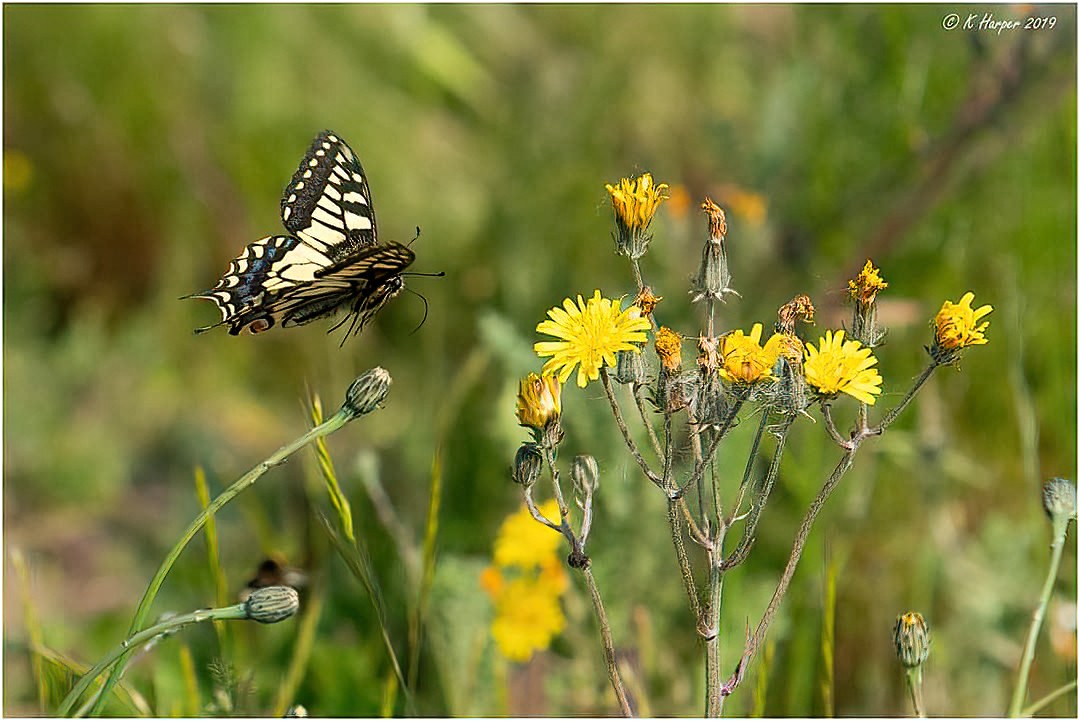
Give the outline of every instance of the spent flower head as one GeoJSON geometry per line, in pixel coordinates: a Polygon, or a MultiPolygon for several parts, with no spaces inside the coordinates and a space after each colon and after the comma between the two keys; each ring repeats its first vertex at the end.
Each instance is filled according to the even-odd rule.
{"type": "Polygon", "coordinates": [[[804,364],[805,380],[823,396],[833,397],[842,392],[870,405],[875,403],[875,396],[881,393],[882,378],[874,366],[878,362],[869,348],[865,348],[856,340],[844,340],[844,330],[829,331],[821,338],[817,347],[810,343],[806,344],[806,355],[804,364]]]}
{"type": "Polygon", "coordinates": [[[584,388],[589,381],[598,379],[601,366],[615,367],[617,351],[640,351],[639,344],[647,340],[646,332],[651,326],[649,319],[641,317],[640,309],[632,305],[624,310],[620,308],[620,302],[601,297],[597,289],[587,303],[579,294],[576,305],[570,298],[565,299],[562,307],[551,308],[548,312],[549,319],[537,324],[536,331],[562,339],[557,341],[542,341],[534,344],[534,349],[540,357],[552,356],[543,367],[543,373],[556,373],[561,382],[565,382],[577,367],[577,385],[584,388]]]}
{"type": "Polygon", "coordinates": [[[975,294],[967,291],[957,304],[947,300],[933,320],[934,340],[930,352],[935,361],[943,365],[957,360],[959,351],[971,345],[980,345],[988,343],[983,333],[988,326],[988,321],[979,321],[994,310],[991,305],[984,305],[976,309],[970,307],[975,294]]]}
{"type": "Polygon", "coordinates": [[[726,294],[740,295],[730,287],[731,276],[726,255],[725,238],[727,232],[726,217],[723,210],[707,197],[701,207],[708,217],[709,227],[709,235],[703,248],[701,262],[691,285],[692,302],[698,302],[705,299],[722,300],[726,294]]]}
{"type": "Polygon", "coordinates": [[[669,372],[677,372],[681,366],[681,350],[682,336],[677,332],[663,325],[656,333],[654,344],[655,350],[663,368],[669,372]]]}
{"type": "Polygon", "coordinates": [[[609,184],[605,186],[609,194],[614,212],[617,230],[615,237],[616,252],[632,259],[640,258],[647,250],[651,237],[647,231],[657,210],[662,202],[668,198],[667,191],[668,185],[664,183],[655,184],[650,173],[645,173],[636,179],[622,178],[615,187],[609,184]]]}

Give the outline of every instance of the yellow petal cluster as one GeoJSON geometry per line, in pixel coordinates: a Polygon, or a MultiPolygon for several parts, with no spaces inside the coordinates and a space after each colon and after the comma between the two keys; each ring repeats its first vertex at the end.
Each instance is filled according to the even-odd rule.
{"type": "Polygon", "coordinates": [[[774,335],[764,347],[760,343],[763,327],[761,323],[755,323],[748,336],[739,328],[720,337],[720,365],[719,372],[722,378],[730,383],[749,384],[772,378],[771,371],[775,364],[781,348],[774,335]]]}
{"type": "Polygon", "coordinates": [[[975,295],[969,291],[955,304],[946,300],[934,320],[935,338],[935,346],[948,351],[954,351],[973,345],[980,345],[988,342],[983,333],[988,326],[988,321],[978,322],[985,316],[992,312],[992,306],[984,305],[975,310],[970,307],[975,295]]]}
{"type": "Polygon", "coordinates": [[[516,415],[521,425],[539,430],[543,430],[549,422],[559,417],[561,412],[561,395],[562,383],[552,374],[539,375],[530,373],[520,381],[519,393],[516,400],[516,415]]]}
{"type": "Polygon", "coordinates": [[[817,347],[807,343],[804,370],[807,383],[824,395],[833,396],[841,392],[850,395],[860,401],[872,405],[881,391],[882,378],[874,366],[878,362],[869,348],[865,348],[856,340],[844,340],[845,331],[826,331],[825,337],[821,338],[817,347]]]}
{"type": "Polygon", "coordinates": [[[639,343],[647,341],[646,332],[651,326],[649,320],[641,316],[639,308],[632,305],[624,310],[620,308],[620,302],[602,297],[599,290],[595,290],[594,295],[586,301],[578,294],[576,303],[569,298],[565,299],[562,307],[551,308],[548,312],[549,319],[537,324],[536,331],[562,340],[534,343],[534,350],[541,357],[552,357],[543,365],[542,374],[556,374],[560,382],[565,382],[577,367],[577,385],[584,388],[589,381],[598,379],[601,366],[615,367],[617,351],[640,351],[639,343]]]}
{"type": "Polygon", "coordinates": [[[680,334],[664,326],[657,331],[654,343],[656,352],[664,368],[671,372],[677,372],[681,366],[681,348],[682,338],[680,334]]]}
{"type": "Polygon", "coordinates": [[[648,227],[661,203],[668,198],[666,192],[669,186],[665,183],[655,184],[650,173],[645,173],[636,179],[622,178],[615,187],[609,184],[605,186],[610,196],[617,223],[633,231],[644,231],[648,227]]]}
{"type": "Polygon", "coordinates": [[[870,259],[868,259],[862,270],[855,279],[849,281],[849,292],[852,297],[861,303],[866,304],[872,303],[876,298],[877,293],[889,286],[880,275],[880,270],[874,267],[870,259]]]}

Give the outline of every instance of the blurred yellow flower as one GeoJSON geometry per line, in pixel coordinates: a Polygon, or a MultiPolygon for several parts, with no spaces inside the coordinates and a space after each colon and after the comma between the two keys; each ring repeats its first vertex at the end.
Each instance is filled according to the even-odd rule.
{"type": "Polygon", "coordinates": [[[745,335],[740,328],[721,336],[719,345],[720,363],[719,372],[722,378],[730,383],[749,384],[772,378],[771,372],[781,349],[775,335],[764,348],[760,343],[763,327],[761,323],[754,323],[750,335],[745,335]]]}
{"type": "MultiPolygon", "coordinates": [[[[539,567],[547,559],[556,555],[563,541],[563,536],[552,529],[536,521],[529,512],[528,508],[523,505],[519,510],[504,520],[496,536],[494,551],[494,563],[503,567],[514,566],[525,568],[539,567]]],[[[560,516],[557,502],[552,499],[538,505],[538,509],[547,518],[558,524],[560,516]]]]}
{"type": "Polygon", "coordinates": [[[971,304],[975,294],[968,292],[955,304],[946,300],[934,320],[935,336],[935,347],[948,351],[956,351],[972,345],[980,345],[988,342],[983,333],[988,326],[988,321],[978,322],[985,316],[992,312],[992,306],[985,305],[973,310],[971,304]]]}
{"type": "Polygon", "coordinates": [[[538,430],[543,430],[550,421],[558,418],[561,412],[561,382],[552,374],[539,375],[530,373],[521,380],[516,403],[516,414],[520,424],[538,430]]]}
{"type": "MultiPolygon", "coordinates": [[[[566,622],[559,600],[569,587],[569,582],[559,551],[563,537],[534,519],[524,505],[502,523],[495,542],[494,563],[480,574],[480,586],[492,600],[495,611],[491,632],[500,653],[510,661],[525,662],[537,651],[547,649],[553,638],[563,630],[566,622]]],[[[558,519],[559,512],[556,501],[551,500],[539,505],[540,512],[553,521],[558,519]]]]}
{"type": "Polygon", "coordinates": [[[639,308],[632,305],[621,311],[619,302],[601,297],[598,289],[586,303],[579,294],[576,305],[570,298],[565,299],[562,308],[554,307],[548,311],[549,320],[543,321],[536,326],[537,332],[563,339],[558,341],[543,341],[535,343],[534,349],[540,357],[551,356],[542,369],[542,374],[557,373],[559,381],[564,383],[578,366],[577,386],[585,387],[589,381],[598,379],[601,366],[615,367],[617,351],[641,351],[637,343],[644,343],[647,339],[645,332],[651,327],[649,319],[641,317],[639,308]]]}
{"type": "Polygon", "coordinates": [[[531,578],[521,577],[507,582],[498,597],[494,599],[496,615],[491,627],[492,635],[502,655],[511,661],[520,662],[528,661],[536,651],[546,649],[554,638],[565,628],[566,620],[561,607],[559,593],[553,591],[544,577],[531,578]]]}
{"type": "Polygon", "coordinates": [[[875,403],[875,396],[881,393],[882,378],[874,367],[878,362],[869,348],[865,348],[856,340],[844,340],[844,330],[826,332],[826,336],[821,338],[817,348],[811,343],[806,344],[805,376],[808,383],[824,395],[832,396],[842,392],[870,405],[875,403]]]}

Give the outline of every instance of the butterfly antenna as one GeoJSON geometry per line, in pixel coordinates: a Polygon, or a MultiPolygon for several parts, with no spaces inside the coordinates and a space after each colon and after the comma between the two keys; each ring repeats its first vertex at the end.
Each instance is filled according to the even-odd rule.
{"type": "Polygon", "coordinates": [[[426,297],[406,286],[402,288],[420,298],[424,305],[424,314],[419,324],[410,333],[410,335],[414,335],[427,320],[429,308],[429,304],[426,297]]]}
{"type": "Polygon", "coordinates": [[[420,226],[416,226],[416,232],[414,238],[407,243],[406,246],[410,246],[420,237],[421,231],[420,226]]]}

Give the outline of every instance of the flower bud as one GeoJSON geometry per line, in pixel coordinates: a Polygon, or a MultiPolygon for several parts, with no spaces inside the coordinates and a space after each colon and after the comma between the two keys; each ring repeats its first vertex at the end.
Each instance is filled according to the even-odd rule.
{"type": "Polygon", "coordinates": [[[576,455],[571,464],[571,477],[576,490],[581,495],[586,495],[596,490],[599,483],[599,470],[597,462],[590,454],[576,455]]]}
{"type": "Polygon", "coordinates": [[[1061,478],[1053,478],[1044,485],[1042,491],[1043,506],[1048,516],[1055,520],[1060,518],[1073,519],[1077,518],[1077,489],[1069,480],[1061,478]]]}
{"type": "Polygon", "coordinates": [[[345,401],[342,408],[354,419],[371,412],[377,408],[387,396],[392,379],[389,373],[381,367],[376,367],[367,371],[356,378],[347,390],[345,401]]]}
{"type": "Polygon", "coordinates": [[[616,356],[616,366],[614,376],[616,382],[624,384],[640,385],[647,382],[647,371],[644,357],[640,351],[629,350],[631,351],[617,351],[616,356]]]}
{"type": "Polygon", "coordinates": [[[299,704],[296,704],[289,707],[284,716],[284,718],[308,718],[308,713],[305,707],[299,704]]]}
{"type": "Polygon", "coordinates": [[[929,628],[922,615],[916,612],[909,612],[898,617],[896,623],[894,631],[894,643],[897,656],[904,667],[911,669],[922,665],[928,657],[930,646],[930,633],[929,628]]]}
{"type": "Polygon", "coordinates": [[[513,481],[527,488],[533,485],[539,477],[542,471],[543,459],[539,447],[534,443],[523,443],[519,448],[516,453],[512,477],[513,481]]]}
{"type": "Polygon", "coordinates": [[[286,586],[269,586],[253,590],[245,603],[248,618],[261,623],[276,623],[292,616],[299,610],[299,597],[296,589],[286,586]]]}

